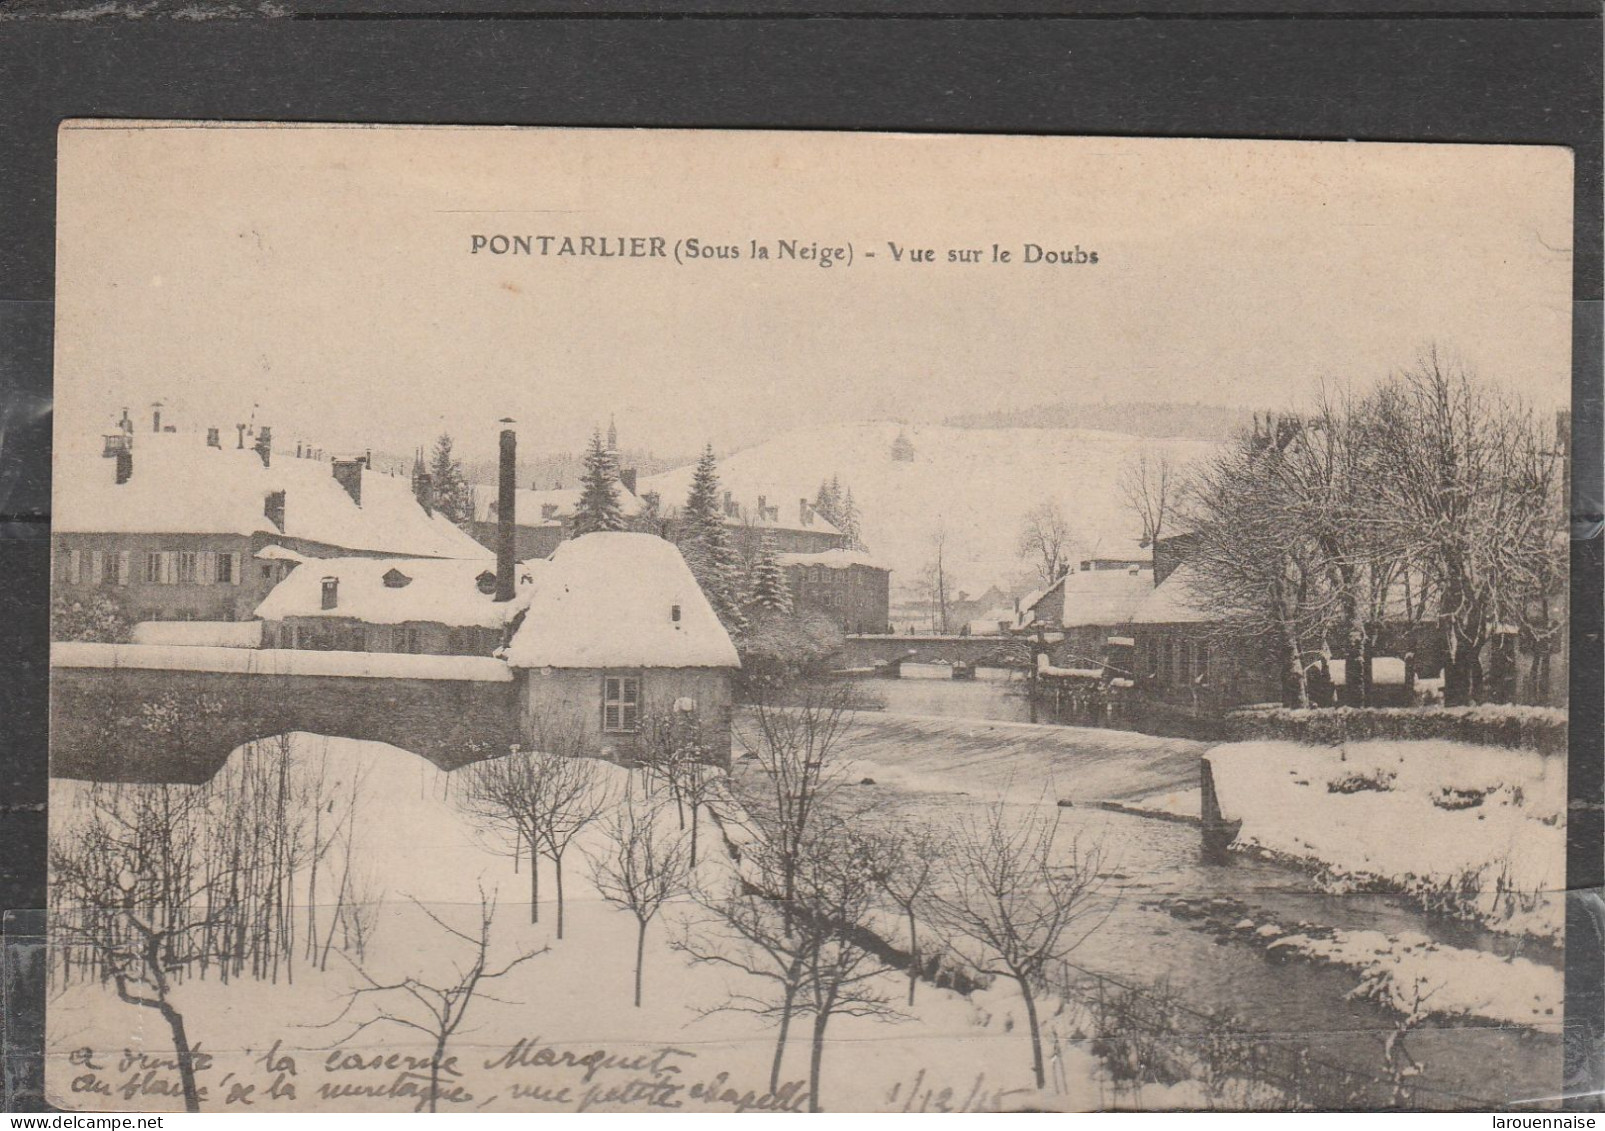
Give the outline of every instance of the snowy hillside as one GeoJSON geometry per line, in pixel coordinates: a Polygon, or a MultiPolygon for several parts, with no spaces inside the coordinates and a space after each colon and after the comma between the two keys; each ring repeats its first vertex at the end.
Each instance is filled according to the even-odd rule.
{"type": "MultiPolygon", "coordinates": [[[[861,422],[795,430],[720,460],[721,485],[749,505],[759,495],[791,511],[801,498],[813,499],[821,481],[835,475],[852,490],[863,517],[863,536],[876,557],[894,570],[893,588],[907,589],[931,556],[931,539],[939,525],[946,526],[948,565],[959,587],[975,594],[1031,569],[1014,552],[1024,514],[1045,499],[1061,504],[1085,552],[1132,553],[1140,532],[1114,487],[1123,462],[1143,450],[1184,462],[1209,454],[1215,445],[1195,440],[1156,440],[1116,433],[1057,428],[976,429],[861,422]],[[913,461],[893,460],[890,450],[900,431],[913,443],[913,461]]],[[[689,465],[642,481],[642,490],[658,491],[666,505],[679,505],[688,491],[692,470],[689,465]]]]}

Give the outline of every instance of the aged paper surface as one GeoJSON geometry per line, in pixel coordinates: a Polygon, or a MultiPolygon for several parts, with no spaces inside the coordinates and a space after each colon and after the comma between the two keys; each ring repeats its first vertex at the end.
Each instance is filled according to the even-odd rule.
{"type": "Polygon", "coordinates": [[[78,121],[60,131],[52,691],[50,1098],[70,1110],[950,1111],[1133,1108],[1477,1108],[1557,1095],[1560,1079],[1572,162],[1567,151],[1520,147],[749,132],[290,126],[78,121]]]}

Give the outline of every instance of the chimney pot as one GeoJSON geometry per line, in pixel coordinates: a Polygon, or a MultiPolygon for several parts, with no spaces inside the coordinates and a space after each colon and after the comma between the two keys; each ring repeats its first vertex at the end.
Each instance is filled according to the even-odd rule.
{"type": "Polygon", "coordinates": [[[264,467],[270,466],[272,447],[271,427],[264,425],[259,430],[256,443],[254,449],[261,459],[264,467]]]}
{"type": "Polygon", "coordinates": [[[157,402],[152,405],[153,411],[153,432],[159,433],[162,432],[161,412],[162,402],[157,402]]]}
{"type": "Polygon", "coordinates": [[[812,515],[810,506],[806,498],[799,498],[799,520],[802,526],[811,526],[812,515]]]}
{"type": "Polygon", "coordinates": [[[325,577],[322,579],[321,606],[322,610],[331,610],[337,608],[338,600],[338,579],[334,577],[325,577]]]}
{"type": "Polygon", "coordinates": [[[221,448],[220,433],[220,429],[216,427],[209,427],[207,430],[207,437],[206,442],[209,447],[221,448]]]}
{"type": "Polygon", "coordinates": [[[236,425],[238,437],[237,442],[237,450],[242,450],[245,448],[244,441],[246,429],[246,425],[242,423],[236,425]]]}

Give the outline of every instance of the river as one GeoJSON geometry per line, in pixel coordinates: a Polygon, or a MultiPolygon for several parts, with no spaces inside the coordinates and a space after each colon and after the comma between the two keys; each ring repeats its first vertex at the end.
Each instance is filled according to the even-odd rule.
{"type": "MultiPolygon", "coordinates": [[[[1073,956],[1077,966],[1124,983],[1146,985],[1163,979],[1197,1010],[1230,1009],[1243,1029],[1309,1045],[1310,1056],[1376,1074],[1384,1067],[1383,1039],[1395,1028],[1395,1016],[1379,1006],[1348,997],[1360,979],[1352,969],[1269,962],[1260,948],[1197,930],[1152,904],[1163,898],[1228,899],[1244,902],[1257,922],[1422,933],[1440,943],[1510,954],[1515,941],[1430,917],[1386,894],[1324,894],[1301,872],[1237,854],[1224,866],[1203,863],[1197,827],[1109,811],[1081,801],[1086,796],[1111,796],[1111,774],[1124,773],[1135,781],[1134,795],[1152,789],[1157,766],[1172,779],[1181,765],[1194,780],[1201,744],[1075,728],[1021,726],[1029,711],[1016,680],[984,670],[974,682],[921,678],[869,682],[865,689],[885,704],[885,712],[866,712],[859,754],[877,815],[951,827],[1006,793],[1012,805],[1049,806],[1068,793],[1077,797],[1073,808],[1060,808],[1062,846],[1099,847],[1109,917],[1073,956]],[[988,759],[982,749],[989,733],[997,736],[998,758],[988,759]],[[1038,780],[1052,782],[1052,790],[1034,789],[1038,780]],[[1082,750],[1088,770],[1077,771],[1082,750]]],[[[1433,1107],[1482,1107],[1557,1094],[1561,1063],[1558,1018],[1553,1034],[1468,1020],[1450,1024],[1432,1020],[1406,1037],[1409,1054],[1425,1067],[1416,1103],[1433,1107]]]]}

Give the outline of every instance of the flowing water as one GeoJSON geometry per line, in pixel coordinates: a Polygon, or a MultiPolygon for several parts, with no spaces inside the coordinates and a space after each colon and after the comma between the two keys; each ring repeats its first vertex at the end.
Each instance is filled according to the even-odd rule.
{"type": "MultiPolygon", "coordinates": [[[[1123,774],[1136,783],[1130,797],[1153,791],[1155,777],[1190,775],[1176,787],[1196,786],[1196,759],[1202,744],[1060,727],[1021,727],[1028,709],[1016,681],[984,671],[974,682],[925,679],[874,681],[867,687],[886,703],[886,713],[866,714],[863,740],[877,784],[861,786],[877,813],[950,828],[1005,794],[1017,806],[1053,806],[1053,796],[1031,791],[1032,774],[1053,778],[1053,795],[1076,794],[1074,808],[1059,808],[1063,845],[1097,846],[1110,904],[1107,918],[1072,958],[1077,966],[1122,983],[1143,986],[1164,979],[1196,1010],[1229,1009],[1244,1030],[1307,1046],[1312,1057],[1380,1075],[1384,1065],[1384,1039],[1395,1029],[1396,1015],[1370,1002],[1350,999],[1360,975],[1344,968],[1270,962],[1260,948],[1196,929],[1153,904],[1167,898],[1238,900],[1258,923],[1422,933],[1445,945],[1512,953],[1517,941],[1427,916],[1396,897],[1376,894],[1325,895],[1300,871],[1235,854],[1225,866],[1203,863],[1198,827],[1116,812],[1081,803],[1078,782],[1102,796],[1120,796],[1109,784],[1123,774]],[[984,757],[988,735],[997,736],[998,758],[984,757]],[[1084,749],[1089,771],[1077,774],[1078,750],[1084,749]],[[1012,790],[995,787],[1005,773],[1012,790]]],[[[1479,1021],[1430,1021],[1406,1037],[1409,1054],[1425,1068],[1416,1101],[1424,1106],[1473,1108],[1555,1095],[1560,1088],[1559,1006],[1555,1030],[1543,1032],[1479,1021]]]]}

